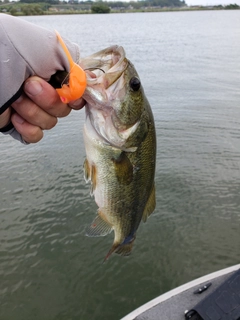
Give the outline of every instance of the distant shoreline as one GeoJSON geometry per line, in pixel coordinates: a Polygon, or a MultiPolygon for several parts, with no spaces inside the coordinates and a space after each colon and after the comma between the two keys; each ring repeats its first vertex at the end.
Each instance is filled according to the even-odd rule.
{"type": "MultiPolygon", "coordinates": [[[[0,12],[17,16],[22,16],[45,15],[61,15],[84,14],[96,14],[90,10],[92,9],[84,10],[82,9],[78,10],[78,5],[67,5],[66,10],[63,5],[56,5],[45,3],[27,3],[12,2],[8,3],[0,3],[0,12]],[[25,8],[25,10],[22,9],[25,8]]],[[[196,11],[235,10],[239,10],[240,6],[235,4],[231,4],[226,6],[219,5],[215,6],[193,6],[171,7],[143,7],[138,9],[132,8],[131,9],[127,8],[111,8],[109,12],[102,14],[121,13],[133,13],[156,12],[187,12],[196,11]]]]}
{"type": "MultiPolygon", "coordinates": [[[[168,12],[195,11],[208,11],[219,10],[217,11],[226,10],[239,10],[240,8],[238,9],[224,9],[215,8],[210,6],[208,7],[200,6],[198,7],[191,7],[177,8],[179,7],[173,8],[161,8],[141,9],[135,10],[137,9],[129,10],[111,10],[109,13],[109,14],[114,13],[132,13],[151,12],[168,12]]],[[[96,14],[89,11],[90,12],[76,11],[67,11],[66,9],[66,12],[46,12],[46,15],[58,15],[65,14],[96,14]]]]}

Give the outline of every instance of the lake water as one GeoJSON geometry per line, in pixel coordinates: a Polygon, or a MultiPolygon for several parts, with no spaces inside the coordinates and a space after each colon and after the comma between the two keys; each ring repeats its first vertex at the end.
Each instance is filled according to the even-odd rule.
{"type": "Polygon", "coordinates": [[[157,206],[155,211],[146,223],[140,226],[132,255],[128,258],[114,255],[103,265],[103,260],[113,241],[113,234],[103,238],[86,238],[84,229],[94,218],[96,207],[83,178],[82,166],[85,154],[82,135],[84,111],[74,112],[68,117],[60,120],[58,126],[46,133],[44,139],[36,145],[24,146],[8,137],[0,137],[0,319],[5,320],[99,320],[117,320],[142,304],[171,289],[197,277],[239,263],[240,231],[240,10],[228,11],[181,12],[27,17],[22,18],[42,26],[56,30],[81,46],[82,57],[114,44],[122,45],[125,49],[127,56],[134,64],[139,73],[155,117],[158,144],[156,178],[157,206]]]}

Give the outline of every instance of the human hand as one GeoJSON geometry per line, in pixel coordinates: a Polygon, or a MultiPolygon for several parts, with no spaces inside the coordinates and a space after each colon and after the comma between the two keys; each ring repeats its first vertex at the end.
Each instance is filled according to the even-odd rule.
{"type": "MultiPolygon", "coordinates": [[[[43,137],[43,131],[52,128],[57,122],[57,118],[67,115],[71,111],[70,107],[62,103],[54,89],[48,84],[39,79],[40,78],[48,80],[59,71],[63,71],[70,72],[70,61],[57,36],[55,31],[46,29],[10,15],[0,14],[0,29],[1,41],[4,45],[1,48],[1,57],[3,57],[3,62],[1,66],[1,75],[4,80],[0,82],[0,114],[3,110],[7,110],[0,115],[0,131],[4,134],[9,134],[14,138],[23,142],[37,142],[43,137]],[[34,78],[29,78],[37,75],[40,77],[35,79],[35,84],[40,84],[40,91],[36,93],[29,92],[32,86],[30,84],[34,78]],[[26,81],[24,90],[25,92],[18,100],[13,103],[11,102],[21,94],[21,87],[24,80],[26,81]],[[19,30],[21,30],[21,34],[27,36],[19,37],[19,30]],[[10,112],[17,112],[10,117],[10,112]],[[11,119],[15,128],[12,127],[10,120],[11,119]]],[[[78,63],[80,58],[79,46],[64,38],[64,42],[74,63],[78,63]]],[[[83,100],[79,100],[80,105],[75,108],[80,108],[84,104],[83,100]]]]}
{"type": "Polygon", "coordinates": [[[0,129],[5,127],[10,121],[11,115],[11,111],[9,107],[8,109],[3,112],[0,116],[0,129]]]}
{"type": "Polygon", "coordinates": [[[13,125],[17,131],[21,134],[23,140],[29,143],[35,143],[41,140],[43,136],[43,131],[51,129],[57,124],[58,118],[67,116],[71,111],[71,109],[79,110],[84,106],[85,102],[83,99],[79,99],[68,104],[64,104],[61,100],[55,89],[48,83],[39,77],[34,76],[27,79],[24,85],[24,94],[11,105],[15,112],[11,115],[10,109],[7,109],[0,117],[0,128],[7,124],[10,120],[10,116],[13,125]]]}

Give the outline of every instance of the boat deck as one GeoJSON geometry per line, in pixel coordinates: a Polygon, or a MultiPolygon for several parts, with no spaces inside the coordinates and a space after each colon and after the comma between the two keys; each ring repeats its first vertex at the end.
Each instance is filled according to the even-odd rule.
{"type": "MultiPolygon", "coordinates": [[[[190,282],[166,293],[149,302],[132,312],[128,315],[121,320],[185,320],[185,311],[190,310],[200,302],[212,293],[232,275],[240,268],[240,264],[214,273],[213,273],[190,282]],[[203,286],[210,282],[211,286],[200,294],[193,293],[200,288],[203,288],[203,286]]],[[[202,319],[194,315],[191,318],[191,320],[202,319]]],[[[238,280],[239,284],[240,284],[240,279],[238,280]]]]}

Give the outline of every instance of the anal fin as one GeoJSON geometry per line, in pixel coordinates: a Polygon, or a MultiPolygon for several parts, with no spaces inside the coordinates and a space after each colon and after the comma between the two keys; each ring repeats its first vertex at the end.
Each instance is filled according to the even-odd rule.
{"type": "Polygon", "coordinates": [[[95,218],[90,226],[86,228],[86,235],[90,237],[94,237],[105,236],[110,233],[113,229],[113,227],[99,216],[98,214],[96,218],[95,218]]]}

